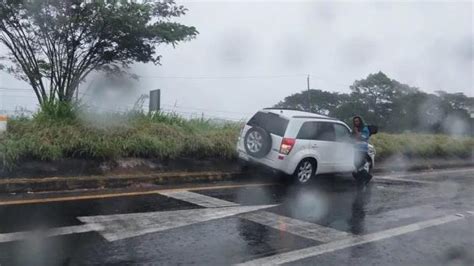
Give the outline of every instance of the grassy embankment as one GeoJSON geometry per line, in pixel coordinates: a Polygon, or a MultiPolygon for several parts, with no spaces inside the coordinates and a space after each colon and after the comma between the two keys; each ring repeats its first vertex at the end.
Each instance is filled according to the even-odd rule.
{"type": "MultiPolygon", "coordinates": [[[[201,158],[221,158],[225,160],[235,159],[234,149],[240,126],[238,123],[218,125],[206,120],[186,120],[176,115],[162,114],[150,115],[132,112],[127,114],[103,114],[99,115],[85,114],[80,116],[67,114],[63,118],[59,119],[40,113],[31,118],[17,118],[9,120],[8,133],[0,135],[0,157],[6,167],[20,166],[20,162],[31,159],[38,160],[55,160],[65,158],[78,158],[100,160],[107,160],[119,158],[130,157],[169,159],[184,157],[201,158]]],[[[471,156],[474,148],[474,138],[454,138],[443,135],[413,134],[401,134],[397,135],[380,133],[371,139],[377,150],[379,160],[398,154],[401,154],[415,158],[427,158],[456,157],[467,158],[471,156]]]]}

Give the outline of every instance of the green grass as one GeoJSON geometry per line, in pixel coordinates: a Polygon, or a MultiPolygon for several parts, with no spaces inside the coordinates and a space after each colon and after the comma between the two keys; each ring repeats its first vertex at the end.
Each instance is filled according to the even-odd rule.
{"type": "Polygon", "coordinates": [[[183,157],[203,158],[221,158],[227,160],[235,158],[234,148],[240,125],[236,123],[217,125],[208,120],[187,120],[173,114],[163,114],[159,113],[151,115],[135,112],[123,114],[100,114],[84,113],[77,116],[81,118],[51,119],[44,115],[38,115],[31,119],[23,118],[9,119],[8,132],[0,136],[0,156],[3,156],[4,165],[8,167],[18,166],[21,161],[30,160],[54,160],[66,158],[77,158],[101,160],[107,160],[128,157],[171,159],[183,157]]]}
{"type": "MultiPolygon", "coordinates": [[[[8,132],[0,136],[0,155],[4,166],[10,168],[21,166],[21,161],[32,160],[43,160],[47,161],[68,158],[77,158],[97,160],[111,160],[119,158],[131,157],[165,159],[188,158],[206,159],[215,158],[225,160],[235,159],[235,145],[240,127],[239,123],[233,123],[217,125],[208,120],[187,120],[177,115],[159,113],[151,115],[138,112],[131,112],[123,114],[96,114],[88,112],[71,113],[69,109],[60,106],[60,109],[49,110],[48,113],[38,113],[32,118],[20,117],[9,120],[8,132]]],[[[420,158],[460,157],[465,158],[472,156],[474,148],[474,138],[455,138],[444,135],[412,134],[401,134],[397,135],[380,133],[371,139],[377,150],[377,158],[381,160],[396,154],[402,154],[409,157],[420,158]]]]}
{"type": "Polygon", "coordinates": [[[445,135],[423,134],[408,133],[406,134],[391,134],[381,133],[371,137],[371,142],[375,147],[377,151],[377,157],[380,159],[384,159],[396,154],[406,156],[410,158],[443,158],[450,157],[467,158],[473,156],[474,148],[474,138],[470,137],[453,137],[445,135]]]}

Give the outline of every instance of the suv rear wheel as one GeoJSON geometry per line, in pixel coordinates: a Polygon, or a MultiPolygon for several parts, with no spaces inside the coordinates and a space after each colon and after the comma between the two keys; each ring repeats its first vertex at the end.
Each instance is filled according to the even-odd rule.
{"type": "Polygon", "coordinates": [[[307,183],[315,174],[316,170],[316,164],[313,160],[309,159],[303,159],[298,165],[295,171],[294,176],[296,179],[298,183],[303,184],[307,183]]]}
{"type": "Polygon", "coordinates": [[[268,154],[272,145],[272,140],[270,134],[263,129],[259,127],[251,127],[247,132],[244,139],[244,143],[246,152],[250,155],[257,158],[261,158],[268,154]]]}

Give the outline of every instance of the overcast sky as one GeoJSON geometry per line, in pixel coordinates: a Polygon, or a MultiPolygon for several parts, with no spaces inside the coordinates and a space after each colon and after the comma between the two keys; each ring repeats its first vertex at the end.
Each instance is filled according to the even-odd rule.
{"type": "MultiPolygon", "coordinates": [[[[185,24],[196,26],[200,33],[195,40],[174,47],[161,47],[162,66],[144,65],[135,66],[133,70],[143,77],[137,85],[138,90],[127,95],[126,99],[100,104],[112,107],[119,104],[130,105],[137,96],[151,89],[162,89],[163,107],[185,113],[203,113],[207,115],[232,118],[244,117],[259,108],[271,106],[291,94],[306,89],[306,74],[311,74],[311,88],[342,92],[349,92],[349,86],[354,80],[364,78],[371,73],[383,71],[390,77],[429,92],[444,90],[451,92],[461,92],[474,97],[473,80],[473,5],[471,1],[459,2],[452,1],[440,2],[367,2],[275,1],[245,2],[241,1],[178,1],[189,9],[188,14],[179,21],[185,24]]],[[[34,106],[34,99],[26,96],[29,92],[0,91],[0,109],[10,109],[17,105],[34,106]]],[[[5,74],[0,74],[0,87],[19,88],[28,88],[27,84],[17,81],[5,74]]]]}

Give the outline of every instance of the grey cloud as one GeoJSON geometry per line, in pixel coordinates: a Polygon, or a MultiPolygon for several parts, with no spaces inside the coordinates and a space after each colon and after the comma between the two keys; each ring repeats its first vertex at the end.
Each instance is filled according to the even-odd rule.
{"type": "MultiPolygon", "coordinates": [[[[224,3],[213,1],[181,1],[190,11],[179,21],[197,27],[201,34],[193,41],[178,45],[174,50],[170,47],[160,47],[163,57],[162,66],[137,65],[134,70],[140,74],[150,76],[192,76],[228,77],[312,74],[312,87],[333,91],[348,92],[348,86],[342,86],[380,70],[386,72],[390,77],[429,92],[444,89],[451,92],[460,91],[474,97],[473,82],[473,48],[472,2],[352,2],[269,1],[257,2],[228,1],[224,3]]],[[[274,104],[286,96],[306,88],[305,76],[292,77],[253,79],[141,79],[136,86],[139,95],[151,89],[159,88],[163,89],[163,99],[168,105],[178,102],[179,106],[230,111],[241,114],[252,112],[256,109],[274,104]]],[[[0,86],[28,88],[27,84],[19,82],[4,74],[0,74],[0,86]]],[[[205,111],[211,115],[220,116],[224,113],[205,111]]],[[[5,102],[9,108],[15,105],[5,102]]],[[[130,98],[130,105],[136,100],[130,98]]],[[[36,105],[33,99],[30,106],[36,105]]]]}

